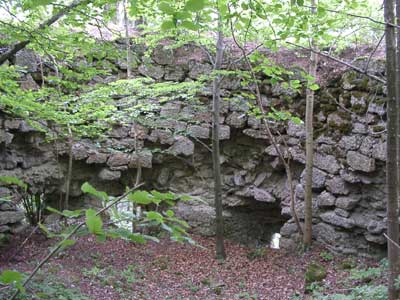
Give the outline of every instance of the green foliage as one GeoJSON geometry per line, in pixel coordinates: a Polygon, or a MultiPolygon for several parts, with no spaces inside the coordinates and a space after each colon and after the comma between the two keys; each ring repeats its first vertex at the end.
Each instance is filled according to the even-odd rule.
{"type": "Polygon", "coordinates": [[[28,187],[27,184],[18,178],[13,176],[0,176],[0,183],[11,186],[15,186],[22,189],[22,190],[26,191],[28,187]]]}
{"type": "Polygon", "coordinates": [[[24,209],[25,215],[29,224],[35,226],[42,220],[45,207],[45,200],[42,193],[38,193],[34,194],[29,190],[29,186],[24,182],[17,177],[9,176],[0,176],[0,184],[9,186],[13,188],[14,192],[20,196],[21,202],[24,209]]]}
{"type": "Polygon", "coordinates": [[[247,253],[247,257],[249,260],[253,260],[264,257],[266,253],[266,248],[257,248],[247,253]]]}
{"type": "Polygon", "coordinates": [[[87,209],[86,212],[86,224],[89,231],[91,233],[97,236],[98,240],[104,240],[105,238],[105,234],[103,230],[103,223],[101,217],[96,214],[96,213],[97,212],[92,209],[87,209]]]}
{"type": "MultiPolygon", "coordinates": [[[[22,300],[35,300],[39,299],[60,300],[89,300],[89,298],[83,295],[79,290],[75,288],[71,288],[64,282],[63,278],[61,278],[57,275],[53,274],[52,273],[50,277],[49,274],[44,272],[39,272],[38,276],[34,280],[28,284],[26,292],[22,291],[20,295],[15,299],[22,300]]],[[[12,290],[2,290],[0,293],[0,299],[7,299],[11,296],[12,290]]]]}
{"type": "Polygon", "coordinates": [[[319,252],[321,253],[319,254],[321,258],[325,261],[332,261],[334,258],[333,254],[329,252],[325,251],[321,251],[323,252],[319,252]]]}
{"type": "Polygon", "coordinates": [[[85,182],[81,187],[82,192],[89,194],[105,202],[108,202],[109,199],[107,193],[99,191],[98,191],[92,186],[87,182],[85,182]]]}
{"type": "Polygon", "coordinates": [[[0,283],[7,285],[15,286],[20,292],[24,292],[25,290],[26,289],[22,286],[23,276],[20,272],[9,270],[4,270],[0,275],[0,283]]]}

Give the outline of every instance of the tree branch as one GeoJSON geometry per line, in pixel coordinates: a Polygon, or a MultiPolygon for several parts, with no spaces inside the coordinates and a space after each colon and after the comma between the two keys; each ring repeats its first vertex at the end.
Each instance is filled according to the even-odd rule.
{"type": "MultiPolygon", "coordinates": [[[[352,17],[369,20],[370,21],[377,24],[382,25],[386,25],[400,29],[400,26],[395,24],[386,22],[380,21],[368,16],[359,15],[351,13],[349,13],[332,9],[324,8],[326,11],[338,14],[340,14],[352,17]]],[[[312,6],[304,5],[304,7],[315,9],[317,8],[316,6],[312,6]]]]}
{"type": "MultiPolygon", "coordinates": [[[[47,20],[39,25],[35,31],[43,30],[47,27],[52,25],[53,24],[65,15],[78,6],[83,4],[90,3],[91,0],[75,0],[69,5],[64,8],[47,20]]],[[[0,55],[0,65],[1,65],[7,60],[17,53],[18,52],[26,47],[31,41],[32,40],[27,40],[16,43],[11,49],[0,55]]]]}
{"type": "MultiPolygon", "coordinates": [[[[76,226],[68,235],[53,248],[45,258],[43,258],[35,268],[24,281],[22,284],[23,287],[25,287],[46,262],[60,250],[64,244],[65,241],[69,239],[82,227],[87,223],[83,221],[76,226]]],[[[128,195],[128,194],[137,189],[145,183],[143,183],[136,185],[127,191],[122,195],[115,200],[110,203],[96,213],[96,216],[100,215],[119,202],[128,195]]],[[[13,295],[8,300],[14,300],[19,295],[20,291],[18,288],[13,295]]]]}
{"type": "Polygon", "coordinates": [[[367,72],[366,71],[347,62],[320,51],[306,47],[290,42],[286,41],[287,44],[306,50],[311,51],[317,54],[330,59],[341,64],[346,66],[354,70],[371,78],[377,81],[385,84],[386,80],[380,77],[379,77],[367,72]]]}

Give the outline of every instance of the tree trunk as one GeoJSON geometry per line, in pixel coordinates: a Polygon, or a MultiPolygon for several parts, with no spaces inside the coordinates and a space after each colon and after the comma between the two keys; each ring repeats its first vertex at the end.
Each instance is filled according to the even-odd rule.
{"type": "MultiPolygon", "coordinates": [[[[389,239],[397,243],[399,242],[398,202],[398,193],[397,186],[398,182],[397,159],[397,140],[398,129],[396,91],[396,45],[395,27],[388,25],[385,26],[386,50],[386,61],[387,83],[388,94],[387,107],[387,155],[386,176],[388,193],[387,204],[387,231],[389,239]]],[[[395,286],[395,281],[399,274],[399,251],[396,244],[388,240],[389,279],[388,294],[389,300],[393,300],[398,299],[398,290],[395,286]]],[[[393,24],[395,22],[394,11],[394,0],[386,0],[384,3],[384,16],[385,22],[393,24]]]]}
{"type": "MultiPolygon", "coordinates": [[[[314,91],[308,87],[306,93],[306,114],[305,118],[306,136],[306,155],[305,178],[305,219],[303,241],[305,248],[310,248],[312,241],[312,186],[313,164],[314,151],[313,130],[313,117],[314,95],[314,91]]],[[[309,69],[309,75],[316,79],[317,59],[317,55],[312,50],[310,54],[309,69]]],[[[314,15],[316,12],[316,0],[311,0],[312,12],[314,15]]],[[[314,49],[315,47],[314,39],[311,39],[311,48],[314,49]]]]}
{"type": "Polygon", "coordinates": [[[127,0],[124,0],[123,4],[124,16],[125,37],[126,48],[127,68],[127,77],[128,79],[131,78],[132,68],[132,63],[131,46],[129,32],[129,20],[127,10],[127,4],[128,6],[127,0]]]}
{"type": "MultiPolygon", "coordinates": [[[[46,28],[46,27],[50,26],[72,10],[81,5],[86,4],[92,2],[89,0],[74,0],[70,5],[66,6],[46,21],[40,24],[35,30],[35,31],[39,31],[46,28]]],[[[31,41],[32,40],[27,40],[16,43],[12,48],[1,55],[0,56],[0,65],[17,53],[19,51],[25,48],[31,41]]]]}
{"type": "MultiPolygon", "coordinates": [[[[212,143],[212,156],[213,160],[214,182],[215,206],[216,214],[216,255],[217,259],[225,259],[226,255],[224,245],[224,229],[223,210],[221,194],[222,189],[220,163],[220,151],[219,138],[220,126],[219,122],[220,114],[220,76],[214,73],[213,88],[213,112],[212,110],[213,118],[212,143]]],[[[218,26],[219,28],[216,46],[216,56],[215,60],[214,71],[219,71],[221,68],[223,56],[223,38],[221,17],[219,16],[218,26]]]]}

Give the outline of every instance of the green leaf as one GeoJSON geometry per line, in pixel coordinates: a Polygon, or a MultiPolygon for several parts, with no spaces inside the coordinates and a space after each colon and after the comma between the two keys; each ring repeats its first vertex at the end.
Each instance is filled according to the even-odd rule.
{"type": "Polygon", "coordinates": [[[45,6],[50,4],[55,1],[53,0],[25,0],[23,4],[23,9],[26,10],[33,9],[40,6],[45,6]]]}
{"type": "Polygon", "coordinates": [[[161,29],[165,31],[168,30],[176,28],[175,23],[171,20],[166,20],[168,21],[164,21],[161,25],[161,29]]]}
{"type": "Polygon", "coordinates": [[[142,235],[138,234],[133,234],[133,233],[129,235],[129,239],[134,242],[142,244],[146,243],[146,240],[142,235]]]}
{"type": "Polygon", "coordinates": [[[67,247],[72,246],[77,242],[75,240],[67,239],[65,241],[64,239],[61,243],[61,246],[63,247],[67,247]]]}
{"type": "Polygon", "coordinates": [[[201,28],[200,27],[199,25],[194,23],[190,21],[184,20],[186,21],[184,21],[179,25],[182,27],[186,28],[186,29],[195,31],[201,28]]]}
{"type": "Polygon", "coordinates": [[[315,91],[319,89],[319,85],[314,83],[315,84],[311,84],[309,87],[310,90],[315,91]]]}
{"type": "Polygon", "coordinates": [[[0,282],[4,284],[20,283],[22,281],[23,277],[21,273],[16,271],[8,270],[4,270],[0,275],[0,282]]]}
{"type": "Polygon", "coordinates": [[[192,199],[192,197],[188,195],[182,195],[181,197],[180,195],[180,200],[183,201],[188,201],[192,199]]]}
{"type": "Polygon", "coordinates": [[[26,183],[23,182],[23,181],[16,177],[12,176],[0,176],[0,183],[3,183],[7,185],[14,185],[19,187],[26,191],[28,187],[26,183]]]}
{"type": "Polygon", "coordinates": [[[136,203],[137,204],[147,205],[151,203],[153,203],[153,196],[149,193],[145,191],[136,191],[132,194],[129,194],[128,196],[128,200],[129,200],[136,203]]]}
{"type": "Polygon", "coordinates": [[[188,11],[196,12],[200,11],[205,8],[205,0],[188,0],[185,5],[185,7],[184,9],[188,11]]]}
{"type": "Polygon", "coordinates": [[[146,215],[147,219],[159,222],[159,223],[163,223],[164,219],[162,215],[159,213],[154,211],[150,211],[146,213],[146,215]]]}
{"type": "Polygon", "coordinates": [[[130,4],[129,11],[130,16],[136,16],[138,12],[137,5],[137,0],[130,0],[130,4]]]}
{"type": "Polygon", "coordinates": [[[109,200],[107,193],[101,191],[97,191],[94,187],[87,182],[86,182],[81,186],[81,190],[85,193],[89,194],[106,202],[109,200]]]}
{"type": "Polygon", "coordinates": [[[177,19],[182,20],[186,19],[191,18],[191,14],[189,12],[185,11],[180,11],[176,13],[175,16],[177,19]]]}
{"type": "Polygon", "coordinates": [[[54,208],[50,207],[46,207],[47,210],[54,213],[61,215],[68,218],[75,218],[81,216],[83,212],[83,210],[73,210],[75,211],[67,210],[63,210],[62,212],[54,208]]]}
{"type": "Polygon", "coordinates": [[[169,217],[173,217],[174,216],[174,212],[172,210],[168,210],[164,213],[169,217]]]}
{"type": "Polygon", "coordinates": [[[101,217],[96,215],[96,211],[92,209],[87,209],[86,212],[86,224],[90,233],[100,236],[104,235],[103,228],[102,230],[103,224],[101,217]]]}
{"type": "Polygon", "coordinates": [[[161,2],[158,7],[161,11],[167,14],[172,15],[176,12],[175,11],[174,8],[170,6],[167,2],[161,2]]]}

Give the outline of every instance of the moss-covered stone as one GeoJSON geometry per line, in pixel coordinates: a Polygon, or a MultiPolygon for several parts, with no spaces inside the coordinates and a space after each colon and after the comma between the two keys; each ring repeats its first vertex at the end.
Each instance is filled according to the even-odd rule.
{"type": "Polygon", "coordinates": [[[306,287],[315,282],[319,282],[326,278],[327,274],[327,270],[326,269],[323,265],[316,263],[311,263],[307,268],[305,275],[305,283],[306,287]]]}
{"type": "Polygon", "coordinates": [[[387,128],[383,125],[376,125],[372,127],[372,131],[375,133],[382,132],[387,128]]]}
{"type": "Polygon", "coordinates": [[[340,263],[340,268],[344,270],[349,270],[355,268],[357,265],[354,259],[348,258],[344,260],[340,263]]]}
{"type": "Polygon", "coordinates": [[[8,235],[4,233],[0,233],[0,248],[5,246],[9,241],[9,235],[8,235]]]}

